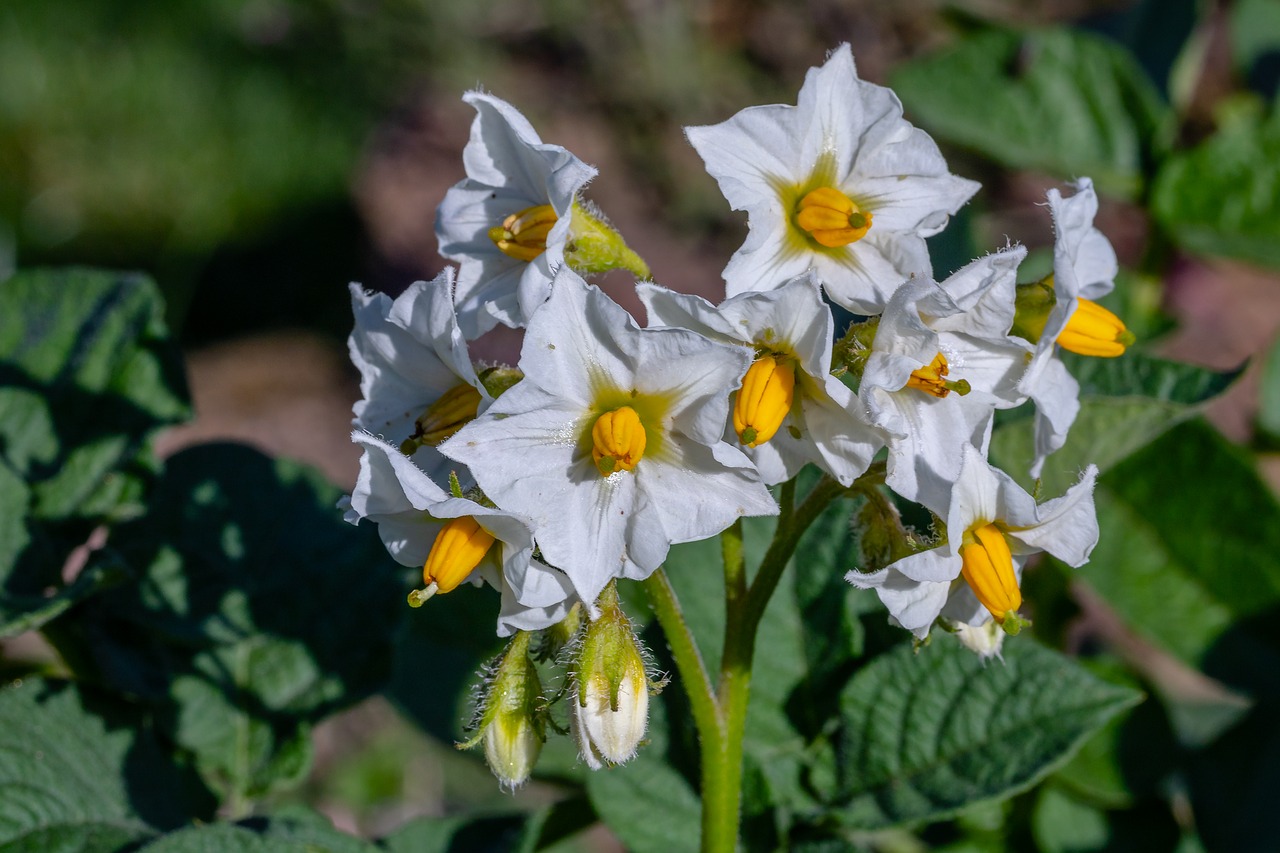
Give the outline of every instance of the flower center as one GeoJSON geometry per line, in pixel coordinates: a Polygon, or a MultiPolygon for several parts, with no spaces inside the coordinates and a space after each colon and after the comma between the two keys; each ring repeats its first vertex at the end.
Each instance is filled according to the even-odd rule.
{"type": "Polygon", "coordinates": [[[437,535],[423,568],[423,578],[428,587],[410,596],[410,605],[418,606],[436,593],[447,593],[453,590],[472,572],[485,556],[495,541],[495,537],[481,527],[473,517],[466,516],[454,519],[445,525],[437,535]]]}
{"type": "Polygon", "coordinates": [[[949,365],[944,355],[940,351],[930,364],[913,371],[905,386],[909,388],[914,388],[935,397],[945,398],[949,392],[954,391],[962,396],[968,394],[971,389],[967,380],[948,381],[949,365]]]}
{"type": "Polygon", "coordinates": [[[744,378],[742,387],[738,392],[733,414],[733,424],[743,446],[755,447],[768,442],[775,434],[790,410],[794,399],[795,370],[791,360],[770,355],[763,355],[753,363],[744,378]]]}
{"type": "Polygon", "coordinates": [[[489,229],[488,236],[504,254],[522,261],[532,261],[546,250],[546,236],[557,221],[557,216],[552,206],[544,204],[524,209],[506,217],[499,226],[495,226],[489,229]]]}
{"type": "Polygon", "coordinates": [[[601,475],[607,477],[619,470],[632,471],[643,456],[647,438],[644,426],[635,410],[627,405],[599,415],[592,429],[592,458],[601,475]]]}
{"type": "Polygon", "coordinates": [[[1132,344],[1135,338],[1116,315],[1091,300],[1081,298],[1063,331],[1058,335],[1057,342],[1065,349],[1085,356],[1115,357],[1123,354],[1127,346],[1132,344]]]}
{"type": "Polygon", "coordinates": [[[480,392],[469,383],[460,383],[439,398],[416,420],[415,432],[400,445],[401,452],[410,455],[420,446],[437,446],[460,430],[464,425],[476,417],[481,398],[480,392]]]}
{"type": "Polygon", "coordinates": [[[1022,599],[1008,543],[1004,535],[995,524],[985,523],[966,532],[960,551],[962,562],[962,574],[981,604],[989,610],[997,622],[1003,624],[1012,616],[1012,624],[1020,624],[1016,612],[1021,605],[1022,599]]]}
{"type": "Polygon", "coordinates": [[[831,248],[837,248],[851,244],[863,238],[871,227],[873,217],[871,213],[863,210],[845,194],[832,187],[821,187],[806,194],[797,204],[795,223],[821,245],[831,248]]]}

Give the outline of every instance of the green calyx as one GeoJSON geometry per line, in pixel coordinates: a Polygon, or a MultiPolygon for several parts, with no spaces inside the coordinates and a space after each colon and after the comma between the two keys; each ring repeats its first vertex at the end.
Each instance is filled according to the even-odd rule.
{"type": "Polygon", "coordinates": [[[832,358],[833,374],[843,378],[847,376],[851,379],[854,387],[859,384],[868,359],[872,351],[872,345],[879,326],[879,317],[873,317],[861,322],[851,324],[839,341],[834,344],[832,358]]]}
{"type": "Polygon", "coordinates": [[[1017,286],[1015,300],[1015,315],[1010,333],[1034,344],[1039,342],[1050,313],[1056,304],[1056,293],[1054,287],[1054,277],[1052,273],[1041,280],[1017,286]]]}
{"type": "Polygon", "coordinates": [[[524,378],[523,372],[517,368],[504,365],[499,365],[483,369],[478,374],[478,378],[485,389],[492,398],[496,399],[524,378]]]}
{"type": "Polygon", "coordinates": [[[499,725],[509,730],[528,725],[543,739],[544,723],[540,706],[542,687],[536,668],[530,656],[533,633],[518,630],[499,660],[479,705],[480,712],[475,735],[467,741],[457,744],[458,749],[470,749],[482,741],[489,726],[499,725]]]}
{"type": "Polygon", "coordinates": [[[594,684],[608,691],[610,710],[617,712],[621,685],[628,678],[640,677],[645,680],[645,666],[631,622],[622,610],[617,597],[616,582],[610,582],[597,601],[599,616],[587,624],[575,664],[577,702],[584,707],[588,700],[588,686],[594,684]]]}
{"type": "Polygon", "coordinates": [[[638,280],[646,280],[652,277],[648,265],[628,246],[623,238],[605,219],[599,210],[575,198],[571,211],[570,235],[564,250],[564,257],[571,268],[582,275],[600,273],[615,269],[624,269],[632,272],[638,280]]]}

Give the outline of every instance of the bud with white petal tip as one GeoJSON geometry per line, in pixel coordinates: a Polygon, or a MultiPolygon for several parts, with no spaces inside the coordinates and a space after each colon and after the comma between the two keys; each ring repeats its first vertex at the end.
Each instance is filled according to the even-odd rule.
{"type": "Polygon", "coordinates": [[[615,585],[610,583],[596,602],[600,613],[586,628],[576,657],[574,689],[572,695],[572,727],[584,760],[593,770],[606,763],[621,764],[632,758],[644,736],[648,718],[649,684],[639,642],[627,617],[619,605],[615,585]]]}
{"type": "Polygon", "coordinates": [[[496,665],[479,704],[479,717],[476,734],[467,742],[458,744],[458,749],[467,749],[483,742],[487,764],[503,786],[515,789],[528,779],[545,741],[544,714],[541,683],[530,655],[532,633],[521,631],[516,634],[496,665]]]}

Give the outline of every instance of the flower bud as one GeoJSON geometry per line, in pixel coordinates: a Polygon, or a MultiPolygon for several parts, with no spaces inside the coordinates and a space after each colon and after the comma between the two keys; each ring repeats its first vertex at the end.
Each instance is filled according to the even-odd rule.
{"type": "Polygon", "coordinates": [[[629,271],[639,280],[648,279],[652,276],[647,265],[626,243],[621,234],[608,223],[602,213],[592,205],[575,199],[572,206],[570,235],[564,250],[565,260],[573,270],[585,275],[605,272],[614,269],[624,269],[629,271]]]}
{"type": "Polygon", "coordinates": [[[601,614],[586,627],[576,661],[574,691],[572,701],[572,725],[584,761],[595,770],[605,762],[616,764],[625,762],[633,757],[647,727],[649,694],[647,674],[639,643],[628,619],[619,606],[615,588],[612,583],[602,594],[598,604],[601,614]]]}
{"type": "Polygon", "coordinates": [[[992,657],[1001,658],[1001,648],[1006,632],[999,623],[993,620],[976,626],[961,622],[952,623],[943,619],[943,627],[947,630],[953,632],[962,645],[979,656],[980,660],[985,661],[992,657]]]}
{"type": "Polygon", "coordinates": [[[531,633],[518,631],[495,668],[479,705],[479,720],[475,736],[457,748],[466,749],[483,742],[487,765],[502,785],[513,789],[528,780],[545,740],[540,678],[529,656],[531,633]]]}

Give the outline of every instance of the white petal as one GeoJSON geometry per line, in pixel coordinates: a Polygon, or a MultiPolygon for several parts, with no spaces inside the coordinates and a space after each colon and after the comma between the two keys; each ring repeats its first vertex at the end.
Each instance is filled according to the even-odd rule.
{"type": "Polygon", "coordinates": [[[1033,549],[1046,551],[1072,566],[1083,565],[1100,537],[1093,496],[1097,475],[1097,468],[1091,465],[1084,473],[1080,481],[1069,489],[1063,496],[1047,502],[1038,508],[1039,522],[1033,526],[1009,531],[1010,537],[1033,549]]]}

